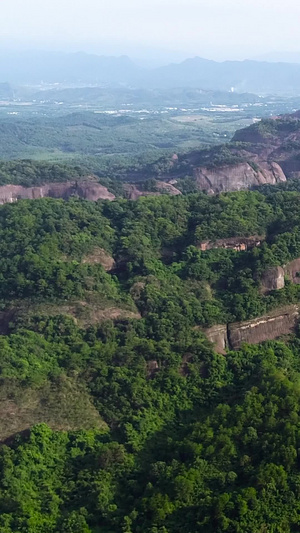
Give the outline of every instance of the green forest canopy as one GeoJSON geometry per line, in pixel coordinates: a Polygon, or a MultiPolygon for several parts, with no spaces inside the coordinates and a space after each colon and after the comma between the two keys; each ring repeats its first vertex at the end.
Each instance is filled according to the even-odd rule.
{"type": "MultiPolygon", "coordinates": [[[[77,409],[75,430],[63,425],[53,430],[41,421],[30,430],[5,440],[0,450],[0,532],[150,533],[297,532],[300,525],[299,489],[300,409],[300,342],[298,333],[286,341],[246,347],[223,356],[215,353],[198,326],[250,318],[290,301],[299,302],[299,286],[287,282],[285,289],[262,296],[259,285],[262,272],[270,265],[281,265],[300,255],[300,192],[268,187],[261,192],[239,192],[210,197],[200,193],[174,197],[165,196],[91,203],[79,199],[22,201],[0,207],[0,298],[3,311],[27,305],[32,310],[10,325],[10,334],[0,336],[0,406],[19,405],[25,395],[36,398],[46,390],[82,390],[84,395],[74,398],[78,405],[86,395],[104,423],[85,422],[85,408],[77,409]],[[90,301],[105,308],[108,302],[140,311],[141,319],[106,320],[81,328],[74,318],[59,311],[53,316],[47,315],[47,305],[78,301],[90,301]],[[266,237],[261,247],[241,253],[223,248],[200,252],[199,241],[258,234],[266,237]],[[113,271],[107,273],[101,264],[84,261],[97,249],[103,249],[116,261],[113,271]],[[32,311],[38,303],[40,313],[32,311]]],[[[59,413],[61,404],[50,408],[59,413]]]]}

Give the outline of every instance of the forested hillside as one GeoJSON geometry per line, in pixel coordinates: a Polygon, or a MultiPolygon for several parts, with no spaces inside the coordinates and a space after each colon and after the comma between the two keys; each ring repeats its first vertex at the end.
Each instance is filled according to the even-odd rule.
{"type": "Polygon", "coordinates": [[[171,197],[167,195],[129,200],[89,202],[72,197],[68,202],[48,198],[32,201],[26,200],[0,206],[0,442],[0,532],[150,533],[297,532],[300,525],[299,489],[300,409],[300,341],[297,330],[292,336],[258,345],[246,345],[225,355],[217,354],[203,332],[207,326],[254,318],[286,304],[300,302],[300,285],[287,278],[282,289],[262,291],[263,274],[272,266],[280,267],[300,256],[300,195],[298,181],[263,189],[259,192],[239,192],[210,197],[201,192],[171,197]],[[244,241],[249,236],[260,244],[247,249],[223,245],[231,238],[244,241]]]}
{"type": "MultiPolygon", "coordinates": [[[[237,126],[224,124],[216,125],[208,119],[196,120],[177,120],[176,117],[160,115],[160,111],[153,114],[146,109],[137,115],[122,116],[116,112],[116,116],[97,111],[85,112],[80,110],[57,116],[53,113],[49,117],[37,112],[35,116],[24,117],[20,116],[1,116],[0,135],[0,159],[8,160],[12,159],[31,158],[40,160],[47,159],[54,161],[60,161],[89,160],[104,170],[106,160],[119,162],[120,172],[122,160],[133,167],[137,164],[137,158],[157,159],[167,151],[173,151],[177,148],[183,149],[209,143],[221,142],[218,138],[233,134],[237,126]],[[220,134],[216,135],[215,129],[220,129],[220,134]]],[[[242,121],[242,124],[249,123],[249,119],[242,121]]]]}

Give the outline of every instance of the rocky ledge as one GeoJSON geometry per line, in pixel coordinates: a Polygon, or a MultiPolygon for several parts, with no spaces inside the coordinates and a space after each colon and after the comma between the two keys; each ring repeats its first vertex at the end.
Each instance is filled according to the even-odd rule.
{"type": "Polygon", "coordinates": [[[49,183],[39,187],[27,187],[16,185],[10,185],[0,186],[0,204],[12,203],[20,199],[36,199],[46,197],[69,199],[72,196],[77,196],[92,201],[96,201],[100,199],[114,200],[115,196],[105,187],[93,180],[87,180],[85,181],[73,181],[62,183],[49,183]]]}
{"type": "Polygon", "coordinates": [[[252,320],[224,325],[216,325],[203,331],[207,337],[214,345],[215,349],[218,353],[225,354],[227,349],[238,350],[243,343],[256,344],[269,340],[274,340],[288,334],[294,333],[299,319],[299,308],[295,305],[291,305],[273,311],[265,315],[252,320]]]}

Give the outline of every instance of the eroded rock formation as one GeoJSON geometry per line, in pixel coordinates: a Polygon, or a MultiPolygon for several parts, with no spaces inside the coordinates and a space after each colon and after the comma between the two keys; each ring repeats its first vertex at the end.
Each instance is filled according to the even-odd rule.
{"type": "Polygon", "coordinates": [[[226,349],[229,348],[228,343],[227,325],[221,324],[217,325],[215,325],[205,330],[205,334],[209,341],[213,343],[215,351],[218,353],[224,354],[226,353],[226,349]]]}
{"type": "Polygon", "coordinates": [[[275,267],[271,267],[266,270],[263,274],[261,280],[262,292],[266,292],[274,290],[278,290],[283,289],[285,285],[285,281],[284,276],[285,276],[285,272],[283,268],[279,266],[275,267]]]}
{"type": "Polygon", "coordinates": [[[194,176],[196,179],[197,187],[201,190],[207,191],[209,194],[213,194],[223,192],[248,189],[252,187],[267,184],[274,184],[286,181],[286,177],[281,167],[276,162],[262,162],[257,169],[253,168],[248,162],[211,169],[204,167],[199,167],[194,169],[194,176]]]}
{"type": "Polygon", "coordinates": [[[228,342],[231,349],[237,349],[244,343],[256,344],[268,340],[273,340],[280,337],[294,332],[298,321],[299,313],[299,308],[295,305],[277,309],[266,315],[244,322],[230,324],[228,327],[228,342]]]}
{"type": "Polygon", "coordinates": [[[100,248],[95,248],[92,253],[91,253],[83,258],[82,263],[95,264],[101,264],[106,271],[109,272],[114,269],[114,268],[116,264],[114,258],[110,255],[104,249],[100,248]]]}
{"type": "Polygon", "coordinates": [[[215,351],[222,354],[226,354],[226,349],[238,350],[243,343],[256,344],[269,340],[274,340],[282,336],[294,333],[299,319],[299,309],[297,305],[292,305],[277,309],[263,316],[248,321],[229,324],[230,325],[216,325],[208,329],[204,330],[206,336],[214,345],[215,351]]]}
{"type": "MultiPolygon", "coordinates": [[[[169,183],[161,181],[157,181],[155,186],[157,190],[155,191],[144,191],[139,189],[136,185],[128,183],[124,185],[124,188],[127,199],[133,200],[137,200],[140,196],[157,196],[165,193],[171,195],[169,196],[173,196],[182,195],[181,191],[175,187],[174,187],[173,183],[169,183]]],[[[176,183],[176,180],[173,181],[176,183]]]]}
{"type": "Polygon", "coordinates": [[[294,283],[299,284],[300,282],[300,258],[298,258],[294,260],[285,265],[284,270],[286,276],[294,283]]]}
{"type": "Polygon", "coordinates": [[[233,249],[237,251],[244,251],[261,245],[265,238],[264,236],[255,235],[248,237],[235,237],[224,239],[219,239],[215,241],[204,241],[198,244],[197,247],[204,251],[212,249],[217,248],[233,249]]]}
{"type": "Polygon", "coordinates": [[[10,185],[0,186],[0,204],[12,203],[20,199],[36,199],[46,197],[60,198],[67,199],[74,195],[91,201],[96,201],[100,199],[114,200],[115,196],[107,190],[108,189],[95,181],[89,180],[79,182],[49,183],[39,187],[25,187],[17,185],[10,185]]]}

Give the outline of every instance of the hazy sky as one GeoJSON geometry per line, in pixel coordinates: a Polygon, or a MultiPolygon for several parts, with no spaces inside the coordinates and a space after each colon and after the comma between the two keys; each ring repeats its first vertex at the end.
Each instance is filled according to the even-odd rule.
{"type": "Polygon", "coordinates": [[[62,48],[68,44],[78,49],[94,50],[100,52],[114,51],[127,53],[137,45],[150,46],[172,50],[182,51],[188,55],[198,55],[215,59],[252,57],[272,50],[300,51],[300,2],[295,0],[113,0],[0,0],[0,17],[1,23],[0,38],[8,38],[62,48]]]}

